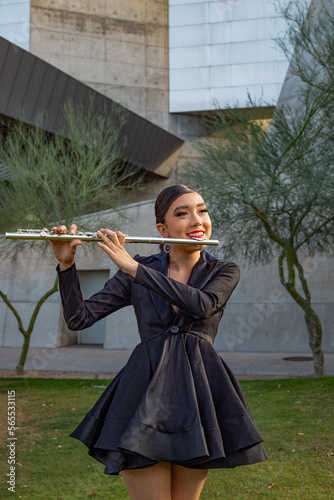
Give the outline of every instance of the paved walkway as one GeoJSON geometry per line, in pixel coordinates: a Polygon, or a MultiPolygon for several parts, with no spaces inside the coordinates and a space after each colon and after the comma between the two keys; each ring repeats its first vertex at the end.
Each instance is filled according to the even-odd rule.
{"type": "MultiPolygon", "coordinates": [[[[115,374],[125,365],[132,351],[126,350],[105,350],[100,346],[74,345],[71,346],[53,349],[41,348],[30,348],[28,354],[25,366],[25,371],[56,372],[68,372],[73,376],[74,372],[82,372],[96,374],[115,374]]],[[[233,371],[240,378],[244,376],[261,377],[313,377],[313,361],[310,353],[248,353],[226,352],[220,354],[233,371]],[[295,358],[295,361],[288,358],[295,358]]],[[[0,370],[14,370],[19,359],[21,348],[0,348],[0,370]]],[[[334,376],[334,353],[325,355],[325,376],[334,376]]]]}

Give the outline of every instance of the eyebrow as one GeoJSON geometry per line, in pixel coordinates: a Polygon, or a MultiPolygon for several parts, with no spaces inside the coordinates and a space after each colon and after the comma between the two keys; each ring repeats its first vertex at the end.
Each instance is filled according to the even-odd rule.
{"type": "MultiPolygon", "coordinates": [[[[179,206],[174,209],[173,213],[174,213],[178,210],[180,209],[189,208],[189,206],[187,205],[182,205],[184,206],[179,206]]],[[[197,207],[203,206],[207,205],[203,202],[204,203],[200,203],[195,206],[197,207]]]]}

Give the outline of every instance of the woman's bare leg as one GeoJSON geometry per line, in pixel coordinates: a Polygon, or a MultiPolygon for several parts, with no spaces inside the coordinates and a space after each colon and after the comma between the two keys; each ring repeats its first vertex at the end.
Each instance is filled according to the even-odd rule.
{"type": "Polygon", "coordinates": [[[171,478],[172,482],[171,489],[171,496],[172,500],[199,500],[201,492],[204,485],[208,470],[202,469],[191,469],[176,465],[171,465],[171,478]]]}
{"type": "Polygon", "coordinates": [[[200,496],[208,471],[200,469],[191,469],[163,462],[157,464],[148,468],[122,471],[122,474],[130,494],[132,500],[199,500],[200,496]]]}
{"type": "Polygon", "coordinates": [[[164,462],[160,462],[153,466],[143,469],[126,470],[122,472],[122,474],[130,494],[132,500],[171,500],[171,464],[164,462]]]}

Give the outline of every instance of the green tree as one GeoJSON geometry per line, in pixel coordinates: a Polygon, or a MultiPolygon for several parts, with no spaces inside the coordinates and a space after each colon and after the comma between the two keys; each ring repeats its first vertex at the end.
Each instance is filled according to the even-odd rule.
{"type": "MultiPolygon", "coordinates": [[[[126,114],[115,111],[109,114],[103,110],[96,114],[92,102],[88,111],[70,102],[64,107],[64,128],[62,134],[54,135],[45,131],[46,117],[39,117],[37,127],[32,127],[22,122],[7,122],[3,124],[3,134],[0,138],[0,162],[8,167],[7,180],[0,181],[0,218],[2,231],[15,229],[19,227],[48,228],[62,224],[68,225],[79,217],[84,229],[97,229],[86,225],[96,223],[96,217],[81,217],[104,209],[114,208],[125,200],[130,191],[139,187],[142,179],[139,168],[122,162],[122,154],[126,145],[126,140],[121,133],[126,121],[126,114]]],[[[54,284],[40,299],[33,310],[28,328],[24,327],[19,312],[0,289],[0,296],[16,317],[18,328],[24,338],[20,359],[16,368],[18,374],[22,374],[29,347],[30,340],[38,313],[46,299],[58,290],[58,278],[54,284]]],[[[37,244],[41,253],[49,242],[15,242],[1,241],[0,252],[13,256],[25,246],[37,244]]]]}
{"type": "Polygon", "coordinates": [[[280,10],[288,25],[286,35],[277,42],[291,58],[289,80],[292,84],[293,98],[289,100],[281,99],[275,110],[271,121],[259,117],[259,107],[249,99],[249,106],[246,110],[220,109],[214,115],[204,118],[212,135],[199,143],[200,160],[188,170],[187,179],[195,185],[199,185],[204,195],[210,202],[210,208],[216,227],[222,238],[222,249],[225,256],[245,259],[251,264],[271,262],[272,258],[277,257],[280,282],[303,311],[314,361],[314,369],[317,376],[323,376],[324,360],[321,344],[322,340],[322,328],[320,320],[312,306],[312,300],[307,278],[301,261],[303,256],[331,252],[334,240],[334,131],[333,127],[334,101],[334,19],[332,2],[313,2],[309,9],[308,4],[297,1],[280,10]]]}

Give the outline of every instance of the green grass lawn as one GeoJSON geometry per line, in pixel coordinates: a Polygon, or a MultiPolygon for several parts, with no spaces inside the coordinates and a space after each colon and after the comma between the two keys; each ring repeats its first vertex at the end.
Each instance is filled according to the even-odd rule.
{"type": "MultiPolygon", "coordinates": [[[[121,476],[108,476],[103,474],[104,467],[88,455],[84,445],[68,436],[95,402],[103,390],[93,385],[107,385],[110,381],[66,379],[35,379],[14,378],[0,379],[1,415],[1,456],[0,460],[1,488],[0,498],[20,498],[32,500],[66,500],[96,498],[112,500],[130,499],[121,476]],[[16,493],[8,492],[7,476],[9,472],[7,440],[7,391],[15,390],[16,408],[16,438],[16,493]]],[[[269,457],[267,462],[233,469],[211,470],[200,500],[219,498],[226,500],[271,498],[269,499],[334,500],[334,416],[334,376],[320,379],[309,378],[277,380],[245,381],[241,383],[248,399],[256,423],[264,438],[264,445],[269,457]]]]}

